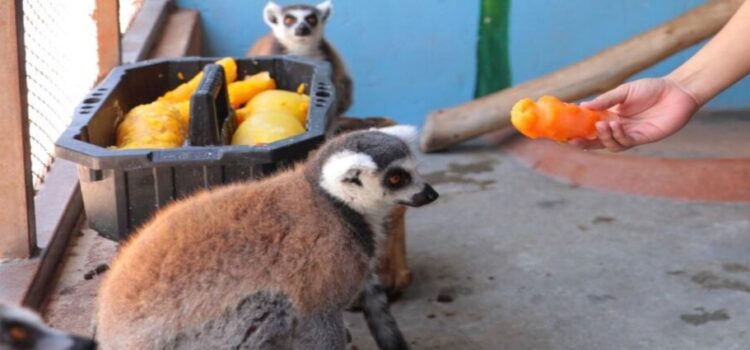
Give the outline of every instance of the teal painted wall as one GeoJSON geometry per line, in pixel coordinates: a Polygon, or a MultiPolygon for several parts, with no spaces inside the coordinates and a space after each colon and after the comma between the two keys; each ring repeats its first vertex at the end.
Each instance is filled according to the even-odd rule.
{"type": "MultiPolygon", "coordinates": [[[[328,36],[347,62],[355,83],[355,102],[349,114],[356,116],[387,115],[408,123],[421,123],[428,112],[434,109],[463,102],[473,97],[476,66],[476,42],[479,11],[479,1],[453,0],[334,0],[334,10],[327,29],[328,36]]],[[[201,12],[209,55],[243,55],[256,38],[269,32],[260,15],[266,0],[177,0],[178,6],[197,9],[201,12]]],[[[303,2],[318,3],[314,1],[290,1],[278,0],[279,4],[303,2]]]]}
{"type": "MultiPolygon", "coordinates": [[[[706,1],[700,0],[570,0],[561,1],[539,0],[513,0],[511,4],[509,49],[513,83],[519,83],[546,74],[592,55],[601,50],[656,26],[706,1]]],[[[723,109],[750,108],[750,79],[746,78],[708,104],[708,108],[723,109]]],[[[636,76],[636,78],[666,74],[690,57],[701,45],[697,45],[660,63],[636,76]]]]}
{"type": "MultiPolygon", "coordinates": [[[[334,0],[334,14],[327,29],[328,35],[347,61],[355,81],[355,102],[350,114],[355,116],[386,115],[407,123],[421,123],[428,111],[457,104],[474,98],[480,0],[334,0]]],[[[699,0],[510,0],[508,48],[512,83],[517,84],[554,71],[655,26],[704,2],[699,0]]],[[[176,0],[179,6],[201,10],[209,55],[242,55],[257,37],[268,32],[260,14],[266,0],[176,0]]],[[[750,108],[750,79],[745,79],[709,104],[709,108],[719,109],[750,108]]],[[[692,48],[661,63],[637,77],[664,75],[688,57],[698,48],[692,48]]],[[[299,1],[278,0],[281,5],[299,1]]],[[[316,1],[301,0],[310,4],[316,1]]]]}

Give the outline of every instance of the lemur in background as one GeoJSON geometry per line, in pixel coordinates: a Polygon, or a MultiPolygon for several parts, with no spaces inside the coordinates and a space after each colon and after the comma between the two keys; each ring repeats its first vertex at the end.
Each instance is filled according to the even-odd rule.
{"type": "Polygon", "coordinates": [[[246,56],[280,55],[292,55],[322,60],[330,62],[332,70],[332,79],[335,86],[337,97],[337,104],[336,109],[337,115],[342,115],[352,105],[353,85],[352,80],[343,61],[337,51],[324,37],[324,27],[331,15],[332,5],[330,1],[326,1],[315,6],[305,5],[291,5],[283,7],[270,0],[263,10],[263,18],[272,31],[254,43],[248,52],[246,56]]]}
{"type": "Polygon", "coordinates": [[[409,349],[389,309],[387,300],[374,271],[376,257],[387,233],[384,229],[388,215],[396,205],[420,206],[434,201],[439,195],[417,172],[413,156],[407,143],[395,135],[413,135],[417,132],[411,127],[395,127],[348,133],[334,138],[309,157],[308,161],[292,169],[260,181],[235,184],[197,194],[174,204],[159,212],[122,247],[100,289],[97,319],[97,336],[104,349],[275,349],[342,350],[347,343],[342,311],[363,290],[363,314],[380,349],[409,349]]]}
{"type": "Polygon", "coordinates": [[[47,326],[37,314],[27,309],[6,304],[0,302],[0,350],[95,350],[97,346],[93,340],[68,334],[47,326]]]}

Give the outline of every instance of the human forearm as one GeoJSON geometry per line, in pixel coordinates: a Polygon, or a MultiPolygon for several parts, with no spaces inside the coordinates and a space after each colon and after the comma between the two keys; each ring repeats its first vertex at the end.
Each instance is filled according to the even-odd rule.
{"type": "Polygon", "coordinates": [[[671,73],[666,77],[676,82],[693,96],[698,104],[702,105],[741,78],[750,73],[750,0],[746,0],[724,28],[697,53],[686,62],[671,73]]]}

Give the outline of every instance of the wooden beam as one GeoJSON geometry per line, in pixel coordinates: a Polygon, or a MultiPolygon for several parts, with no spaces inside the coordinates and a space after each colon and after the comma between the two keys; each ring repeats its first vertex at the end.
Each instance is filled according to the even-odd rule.
{"type": "Polygon", "coordinates": [[[98,55],[98,64],[99,68],[98,77],[98,81],[106,76],[112,68],[120,64],[120,40],[119,17],[119,0],[96,0],[96,5],[93,16],[97,29],[98,55]]]}
{"type": "Polygon", "coordinates": [[[647,32],[641,34],[577,63],[547,75],[458,106],[433,112],[428,116],[423,129],[420,145],[421,149],[426,152],[436,151],[466,140],[510,125],[510,111],[514,103],[523,98],[527,97],[535,99],[543,95],[554,95],[564,100],[572,101],[613,88],[632,75],[645,69],[680,51],[693,45],[717,33],[742,4],[743,0],[713,0],[647,32]]]}
{"type": "Polygon", "coordinates": [[[170,11],[173,5],[171,0],[144,0],[143,4],[139,11],[136,15],[129,29],[122,38],[122,63],[133,63],[145,59],[150,52],[162,29],[170,11]]]}
{"type": "Polygon", "coordinates": [[[200,22],[200,15],[198,11],[186,9],[178,9],[169,15],[160,37],[154,46],[149,58],[181,57],[186,56],[202,56],[202,28],[200,22]]]}
{"type": "Polygon", "coordinates": [[[33,197],[33,185],[31,171],[29,136],[29,123],[27,111],[27,96],[23,36],[22,0],[13,0],[9,1],[0,1],[0,78],[0,128],[4,135],[0,139],[0,179],[0,253],[0,258],[7,257],[25,258],[31,256],[36,250],[33,197]]]}
{"type": "Polygon", "coordinates": [[[24,286],[25,294],[21,303],[38,311],[42,305],[55,281],[55,277],[59,271],[69,246],[81,224],[83,209],[82,197],[79,187],[77,167],[74,163],[59,158],[54,161],[44,182],[35,196],[36,209],[38,214],[36,221],[38,244],[42,251],[41,256],[37,260],[38,264],[33,274],[34,276],[30,283],[24,286]]]}

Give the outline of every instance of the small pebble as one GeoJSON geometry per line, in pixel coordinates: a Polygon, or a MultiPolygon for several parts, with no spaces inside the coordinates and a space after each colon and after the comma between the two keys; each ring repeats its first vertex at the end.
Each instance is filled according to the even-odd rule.
{"type": "Polygon", "coordinates": [[[95,274],[100,274],[108,270],[109,268],[110,267],[106,264],[101,264],[97,266],[94,271],[97,273],[95,274]]]}
{"type": "Polygon", "coordinates": [[[439,293],[436,300],[441,303],[448,303],[453,302],[454,298],[451,294],[444,292],[446,291],[441,291],[441,293],[439,293]]]}
{"type": "Polygon", "coordinates": [[[97,265],[94,269],[89,271],[84,274],[84,279],[87,280],[91,280],[95,276],[103,273],[109,269],[109,266],[106,264],[99,264],[101,265],[97,265]]]}
{"type": "Polygon", "coordinates": [[[607,223],[611,223],[615,221],[615,218],[607,216],[596,216],[592,221],[593,224],[600,224],[607,223]]]}

